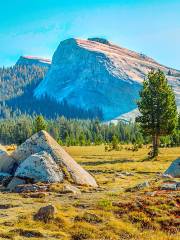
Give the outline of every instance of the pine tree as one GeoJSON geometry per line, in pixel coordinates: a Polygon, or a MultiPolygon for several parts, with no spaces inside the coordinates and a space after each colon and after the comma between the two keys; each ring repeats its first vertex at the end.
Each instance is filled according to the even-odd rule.
{"type": "Polygon", "coordinates": [[[42,115],[40,115],[36,117],[35,120],[35,131],[38,132],[42,130],[46,130],[47,126],[46,122],[42,115]]]}
{"type": "Polygon", "coordinates": [[[119,141],[116,135],[113,135],[111,145],[112,143],[112,149],[117,150],[115,149],[119,149],[118,148],[119,141]]]}
{"type": "Polygon", "coordinates": [[[138,107],[140,112],[140,116],[137,119],[145,135],[152,135],[153,145],[152,157],[158,156],[158,151],[160,136],[171,135],[176,126],[177,122],[177,109],[175,100],[175,96],[172,89],[168,84],[167,80],[163,72],[159,70],[155,71],[152,70],[148,75],[147,79],[144,81],[142,90],[140,92],[140,99],[138,102],[138,107]]]}

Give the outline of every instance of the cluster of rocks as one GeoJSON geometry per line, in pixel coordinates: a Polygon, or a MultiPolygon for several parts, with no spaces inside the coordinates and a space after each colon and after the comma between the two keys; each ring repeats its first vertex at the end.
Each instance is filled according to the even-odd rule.
{"type": "MultiPolygon", "coordinates": [[[[176,180],[178,179],[175,180],[175,178],[180,178],[180,158],[179,158],[172,162],[172,163],[166,171],[162,174],[161,174],[157,176],[159,177],[154,180],[150,181],[146,181],[138,184],[132,187],[127,188],[126,191],[127,192],[134,192],[148,188],[151,188],[151,182],[153,186],[154,182],[158,182],[158,188],[157,190],[173,191],[177,191],[180,190],[180,181],[176,180]]],[[[125,176],[131,176],[131,174],[126,172],[126,174],[122,173],[117,173],[116,176],[121,178],[125,178],[125,176]]],[[[156,195],[157,191],[153,192],[147,192],[147,195],[153,196],[156,195]]]]}
{"type": "Polygon", "coordinates": [[[37,184],[38,182],[46,183],[50,183],[63,182],[65,179],[72,183],[79,185],[84,185],[88,186],[97,187],[97,184],[94,178],[78,164],[75,161],[48,133],[44,131],[40,131],[28,139],[13,152],[9,155],[3,147],[1,147],[0,154],[0,182],[5,186],[11,191],[22,192],[24,188],[35,189],[40,189],[43,187],[37,184]]]}
{"type": "Polygon", "coordinates": [[[169,181],[164,183],[163,183],[161,187],[161,190],[170,190],[171,191],[180,190],[180,182],[176,181],[169,181]]]}

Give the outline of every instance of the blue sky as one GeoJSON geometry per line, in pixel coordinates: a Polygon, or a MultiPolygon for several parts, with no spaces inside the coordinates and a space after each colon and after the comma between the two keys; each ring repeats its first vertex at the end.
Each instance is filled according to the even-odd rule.
{"type": "Polygon", "coordinates": [[[51,58],[60,41],[70,37],[88,38],[89,37],[104,37],[118,45],[140,52],[144,53],[149,56],[154,58],[161,63],[175,68],[180,69],[180,0],[174,0],[95,0],[87,1],[78,0],[1,0],[0,9],[0,66],[9,66],[14,64],[20,55],[31,55],[51,58]]]}

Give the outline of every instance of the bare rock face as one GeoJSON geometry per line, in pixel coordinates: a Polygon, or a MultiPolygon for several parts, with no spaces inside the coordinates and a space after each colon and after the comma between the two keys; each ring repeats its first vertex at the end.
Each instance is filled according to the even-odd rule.
{"type": "Polygon", "coordinates": [[[56,163],[52,158],[50,154],[44,151],[37,153],[30,156],[20,164],[15,173],[15,176],[18,177],[27,178],[31,179],[35,182],[49,182],[47,183],[59,182],[63,181],[63,174],[61,170],[56,163]]]}
{"type": "MultiPolygon", "coordinates": [[[[74,160],[47,132],[43,131],[40,131],[27,140],[15,150],[12,154],[12,158],[15,159],[16,163],[20,165],[15,175],[24,174],[28,172],[29,176],[32,169],[38,167],[40,169],[47,167],[47,164],[51,165],[51,173],[52,171],[56,172],[52,166],[52,158],[60,168],[58,176],[58,180],[63,179],[63,173],[64,177],[69,179],[76,184],[94,186],[92,187],[97,187],[97,184],[94,178],[78,164],[74,160]],[[42,155],[42,151],[44,151],[48,154],[43,153],[42,155]]],[[[47,176],[50,172],[47,168],[46,173],[41,173],[42,175],[44,174],[47,176]]],[[[41,172],[38,170],[37,176],[41,172]]],[[[34,171],[36,172],[36,168],[34,171]]]]}
{"type": "Polygon", "coordinates": [[[123,114],[131,111],[136,108],[136,101],[139,97],[139,92],[143,81],[148,72],[152,69],[160,69],[167,74],[168,79],[174,90],[176,95],[177,103],[180,107],[180,71],[166,67],[158,63],[154,60],[146,55],[137,53],[121,47],[114,45],[106,40],[99,38],[92,38],[87,40],[75,39],[71,38],[61,42],[54,54],[51,66],[46,76],[36,89],[34,93],[35,97],[40,98],[47,95],[55,99],[60,102],[66,100],[68,104],[78,106],[84,109],[93,109],[97,107],[102,110],[105,120],[111,120],[118,117],[123,114]]]}
{"type": "Polygon", "coordinates": [[[180,178],[180,158],[179,158],[174,161],[172,163],[169,167],[165,172],[164,174],[166,174],[170,175],[175,178],[180,178]]]}

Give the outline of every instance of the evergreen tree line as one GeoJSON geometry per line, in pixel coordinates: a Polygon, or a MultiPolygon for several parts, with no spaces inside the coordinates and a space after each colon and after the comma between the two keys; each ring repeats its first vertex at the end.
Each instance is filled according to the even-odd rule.
{"type": "MultiPolygon", "coordinates": [[[[131,143],[140,146],[143,144],[147,144],[151,142],[151,137],[145,137],[141,131],[139,125],[135,123],[127,123],[120,121],[117,125],[111,124],[105,124],[96,119],[94,120],[86,120],[68,119],[64,117],[60,117],[54,120],[44,120],[43,117],[31,117],[24,115],[22,115],[19,117],[8,119],[0,119],[0,143],[5,144],[20,144],[36,132],[42,129],[46,129],[61,145],[72,146],[78,145],[82,146],[87,145],[98,145],[104,143],[112,143],[114,149],[118,144],[131,143]]],[[[161,138],[161,146],[180,146],[180,116],[179,119],[179,123],[177,128],[171,136],[161,138]]]]}

